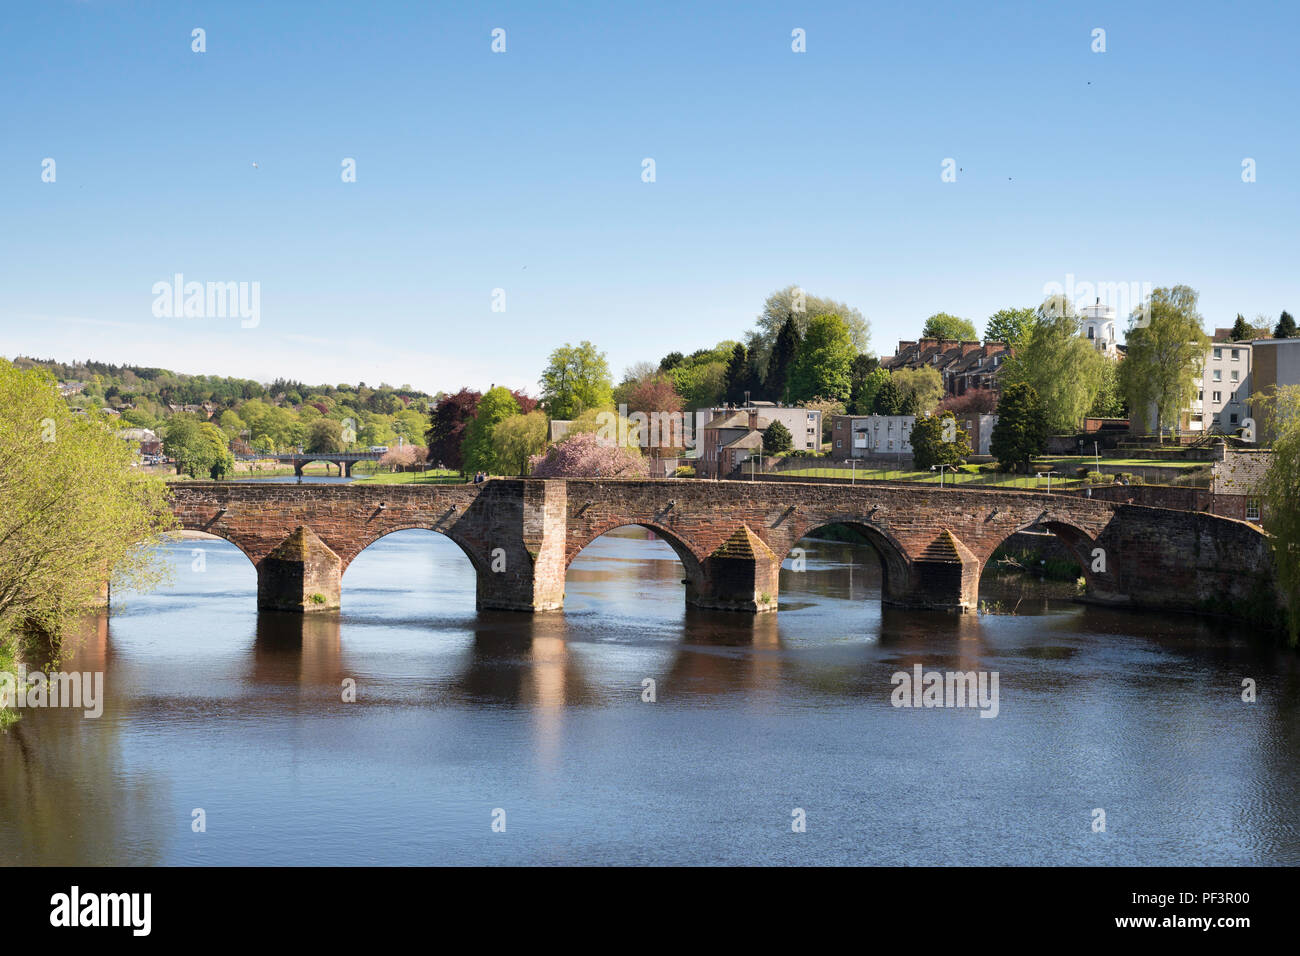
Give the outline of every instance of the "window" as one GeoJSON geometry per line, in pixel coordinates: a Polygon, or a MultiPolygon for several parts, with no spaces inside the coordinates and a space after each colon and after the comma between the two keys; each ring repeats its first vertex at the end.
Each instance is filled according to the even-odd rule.
{"type": "Polygon", "coordinates": [[[1213,358],[1216,360],[1220,360],[1222,357],[1222,348],[1213,348],[1213,358]]]}
{"type": "Polygon", "coordinates": [[[843,422],[838,420],[835,424],[835,430],[842,430],[843,422]]]}
{"type": "Polygon", "coordinates": [[[837,449],[842,447],[842,440],[840,439],[836,439],[835,442],[835,446],[837,449]]]}
{"type": "Polygon", "coordinates": [[[1204,397],[1204,390],[1202,389],[1198,391],[1197,401],[1203,401],[1204,397]]]}
{"type": "Polygon", "coordinates": [[[1246,520],[1259,520],[1260,516],[1260,499],[1257,497],[1248,497],[1246,503],[1246,520]]]}
{"type": "Polygon", "coordinates": [[[1222,395],[1221,391],[1214,391],[1212,394],[1212,398],[1214,403],[1221,403],[1222,399],[1222,395]]]}
{"type": "Polygon", "coordinates": [[[1234,425],[1238,425],[1238,414],[1233,412],[1230,416],[1230,424],[1234,425]]]}
{"type": "Polygon", "coordinates": [[[1231,361],[1238,361],[1239,359],[1240,349],[1231,349],[1230,351],[1231,361]]]}
{"type": "Polygon", "coordinates": [[[1232,382],[1239,382],[1239,378],[1240,374],[1239,370],[1233,369],[1230,374],[1230,378],[1232,382]]]}
{"type": "Polygon", "coordinates": [[[1212,381],[1218,382],[1222,380],[1222,371],[1219,369],[1214,369],[1212,373],[1212,381]]]}
{"type": "Polygon", "coordinates": [[[1089,326],[1087,332],[1087,336],[1089,340],[1094,340],[1095,336],[1094,332],[1096,332],[1092,326],[1089,326]]]}

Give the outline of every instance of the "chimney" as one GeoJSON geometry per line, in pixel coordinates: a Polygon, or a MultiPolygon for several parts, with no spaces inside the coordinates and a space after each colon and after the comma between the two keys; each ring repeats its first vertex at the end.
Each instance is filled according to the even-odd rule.
{"type": "Polygon", "coordinates": [[[754,431],[758,429],[758,412],[756,408],[751,407],[748,412],[748,427],[750,431],[754,431]]]}

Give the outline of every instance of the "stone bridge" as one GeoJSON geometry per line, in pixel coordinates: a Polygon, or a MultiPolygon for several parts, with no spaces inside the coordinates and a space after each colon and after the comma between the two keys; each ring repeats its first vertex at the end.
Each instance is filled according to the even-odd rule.
{"type": "Polygon", "coordinates": [[[1019,530],[1050,529],[1078,556],[1092,602],[1148,608],[1215,611],[1248,619],[1263,601],[1275,607],[1271,553],[1266,536],[1247,522],[1206,514],[1035,492],[958,490],[915,484],[832,485],[758,481],[496,479],[481,484],[384,486],[268,483],[191,482],[172,484],[173,507],[182,527],[221,536],[241,549],[257,568],[259,607],[308,611],[339,607],[341,573],[365,547],[392,531],[416,528],[440,531],[458,544],[476,569],[479,608],[536,611],[562,608],[567,567],[584,547],[606,531],[633,524],[651,529],[673,548],[684,566],[687,603],[701,607],[756,612],[777,608],[780,566],[800,539],[826,525],[843,524],[864,534],[882,559],[884,602],[905,607],[965,611],[976,609],[980,574],[997,546],[1019,530]]]}

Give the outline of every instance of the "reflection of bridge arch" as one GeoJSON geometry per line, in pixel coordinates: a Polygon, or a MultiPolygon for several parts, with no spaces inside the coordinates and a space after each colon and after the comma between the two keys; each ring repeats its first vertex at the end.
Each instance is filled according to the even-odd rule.
{"type": "Polygon", "coordinates": [[[704,584],[703,560],[689,544],[679,535],[658,522],[650,521],[611,521],[605,526],[597,525],[596,534],[584,533],[585,540],[579,546],[571,541],[566,549],[565,566],[566,573],[583,550],[607,533],[623,528],[639,527],[652,532],[666,542],[676,555],[683,569],[688,598],[699,591],[704,584]]]}
{"type": "Polygon", "coordinates": [[[856,531],[866,539],[879,559],[882,572],[882,595],[890,595],[891,580],[897,582],[906,580],[908,563],[906,553],[901,544],[886,531],[866,521],[836,518],[824,521],[809,521],[807,527],[790,532],[793,541],[782,558],[783,564],[799,542],[823,529],[836,526],[844,527],[856,531]]]}

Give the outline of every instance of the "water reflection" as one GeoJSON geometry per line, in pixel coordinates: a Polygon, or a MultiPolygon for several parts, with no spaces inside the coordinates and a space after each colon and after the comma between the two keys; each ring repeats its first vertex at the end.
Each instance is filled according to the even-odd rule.
{"type": "Polygon", "coordinates": [[[257,614],[255,573],[244,556],[223,541],[206,542],[205,572],[190,572],[192,541],[169,545],[178,579],[162,593],[128,597],[86,628],[69,667],[105,670],[109,697],[98,722],[67,711],[33,711],[0,742],[0,850],[7,861],[182,863],[668,862],[966,863],[974,846],[980,861],[1000,863],[1300,863],[1300,813],[1291,797],[1300,781],[1300,676],[1294,656],[1250,641],[1234,628],[1186,617],[1129,614],[1071,603],[1070,590],[989,577],[981,596],[1018,613],[951,616],[881,607],[879,561],[869,547],[806,539],[807,570],[782,572],[780,614],[748,615],[686,608],[680,563],[669,546],[638,529],[619,529],[588,546],[569,571],[565,611],[534,616],[474,610],[474,571],[456,545],[431,532],[396,532],[367,549],[344,575],[342,611],[321,615],[257,614]],[[996,670],[1001,675],[1001,713],[992,721],[971,711],[893,709],[891,676],[919,664],[926,670],[996,670]],[[796,844],[784,837],[792,806],[805,807],[813,824],[796,844]],[[510,812],[509,840],[492,840],[487,813],[496,806],[510,812]],[[1112,834],[1091,835],[1088,811],[1111,806],[1112,834]],[[193,807],[205,807],[214,826],[197,836],[188,827],[193,807]],[[1239,699],[1243,676],[1259,684],[1256,704],[1239,699]]]}

